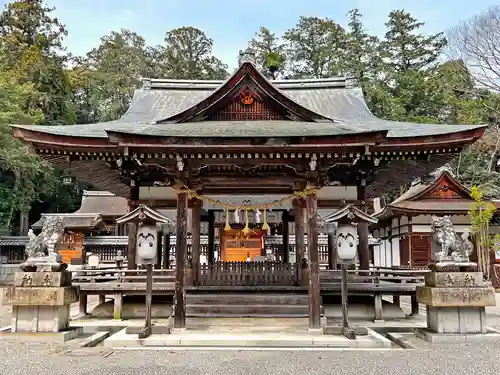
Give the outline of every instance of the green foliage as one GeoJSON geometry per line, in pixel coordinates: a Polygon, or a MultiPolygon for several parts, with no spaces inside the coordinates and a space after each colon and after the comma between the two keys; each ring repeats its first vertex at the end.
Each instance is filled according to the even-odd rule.
{"type": "Polygon", "coordinates": [[[204,32],[197,28],[193,27],[181,27],[167,32],[164,39],[165,43],[164,49],[160,52],[160,64],[167,77],[178,79],[223,79],[227,78],[227,66],[212,54],[213,44],[213,40],[207,36],[204,32]]]}
{"type": "Polygon", "coordinates": [[[479,270],[485,274],[489,280],[491,253],[496,239],[490,235],[489,228],[490,223],[496,210],[496,206],[492,203],[483,199],[484,193],[476,186],[474,186],[471,191],[471,197],[475,200],[469,212],[471,219],[472,232],[474,235],[476,242],[476,248],[478,256],[478,264],[479,270]]]}
{"type": "Polygon", "coordinates": [[[255,34],[254,38],[249,41],[249,50],[256,54],[257,63],[267,77],[273,79],[277,79],[284,71],[286,59],[285,54],[285,46],[278,37],[267,28],[261,27],[258,33],[255,34]]]}

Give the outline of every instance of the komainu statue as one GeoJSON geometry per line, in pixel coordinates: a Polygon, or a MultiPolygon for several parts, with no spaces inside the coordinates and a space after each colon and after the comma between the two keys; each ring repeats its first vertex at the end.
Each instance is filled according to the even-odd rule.
{"type": "Polygon", "coordinates": [[[432,239],[431,248],[432,260],[439,262],[456,262],[465,263],[469,262],[469,258],[473,250],[473,245],[469,238],[469,231],[464,231],[460,236],[456,233],[452,222],[450,216],[437,217],[433,215],[431,223],[432,239]]]}
{"type": "Polygon", "coordinates": [[[47,216],[43,224],[42,230],[39,235],[35,235],[31,229],[28,234],[29,240],[25,248],[25,253],[27,258],[20,268],[25,271],[34,271],[38,265],[47,265],[58,268],[57,254],[56,253],[57,246],[61,239],[65,229],[65,222],[64,217],[53,215],[55,216],[47,216]]]}

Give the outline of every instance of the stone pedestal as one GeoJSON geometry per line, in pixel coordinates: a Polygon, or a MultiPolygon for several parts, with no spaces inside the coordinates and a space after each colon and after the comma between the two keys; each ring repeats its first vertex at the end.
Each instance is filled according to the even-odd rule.
{"type": "Polygon", "coordinates": [[[12,305],[12,319],[11,332],[58,332],[69,328],[70,312],[70,304],[78,301],[78,288],[71,286],[71,273],[65,271],[61,272],[16,272],[14,285],[3,289],[3,303],[7,305],[12,305]]]}
{"type": "Polygon", "coordinates": [[[488,332],[487,328],[485,306],[495,306],[495,291],[490,283],[483,282],[483,274],[479,272],[445,272],[433,271],[425,275],[425,286],[417,287],[417,296],[418,302],[426,305],[427,311],[427,332],[437,334],[453,334],[457,335],[484,334],[488,332]]]}

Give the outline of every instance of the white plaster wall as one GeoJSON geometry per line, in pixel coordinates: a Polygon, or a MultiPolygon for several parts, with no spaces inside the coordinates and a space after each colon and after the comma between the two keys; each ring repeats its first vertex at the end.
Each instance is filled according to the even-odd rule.
{"type": "Polygon", "coordinates": [[[390,244],[392,248],[392,266],[401,266],[400,251],[400,241],[399,237],[395,238],[392,238],[390,244]]]}
{"type": "Polygon", "coordinates": [[[382,246],[374,246],[373,251],[374,252],[374,256],[373,263],[374,267],[380,267],[381,265],[381,252],[384,250],[380,247],[382,246]]]}

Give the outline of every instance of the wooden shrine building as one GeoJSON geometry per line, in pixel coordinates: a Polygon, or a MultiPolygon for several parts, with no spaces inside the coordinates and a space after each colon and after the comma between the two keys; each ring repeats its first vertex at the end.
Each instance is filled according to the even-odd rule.
{"type": "Polygon", "coordinates": [[[65,228],[65,232],[57,250],[62,256],[65,263],[79,265],[85,261],[84,244],[86,237],[113,234],[117,236],[125,233],[125,229],[116,224],[115,219],[124,215],[129,211],[128,203],[126,199],[104,191],[84,191],[80,208],[76,211],[72,213],[48,214],[42,214],[41,218],[30,227],[36,232],[41,230],[47,216],[60,216],[64,218],[65,228]]]}
{"type": "MultiPolygon", "coordinates": [[[[471,231],[471,224],[469,212],[473,206],[474,200],[471,196],[471,192],[464,186],[448,171],[443,171],[435,178],[431,180],[427,179],[422,180],[412,186],[404,193],[374,215],[379,220],[377,224],[373,224],[370,229],[374,237],[380,239],[380,245],[373,248],[373,262],[374,266],[390,267],[395,266],[427,266],[431,258],[431,222],[432,216],[440,216],[449,215],[458,234],[466,230],[471,231]]],[[[497,233],[498,229],[497,225],[491,225],[491,231],[497,233]]],[[[499,208],[499,202],[492,201],[499,208]]]]}
{"type": "MultiPolygon", "coordinates": [[[[142,88],[136,90],[129,109],[119,120],[105,123],[64,126],[15,125],[13,131],[15,136],[32,145],[38,154],[77,178],[91,183],[97,188],[128,198],[131,209],[143,203],[152,208],[176,208],[176,284],[175,325],[182,328],[185,324],[184,295],[187,287],[182,269],[187,265],[210,287],[210,268],[214,263],[214,237],[217,230],[234,237],[224,242],[224,259],[249,261],[248,269],[255,273],[264,272],[264,268],[251,267],[262,233],[267,229],[264,219],[273,216],[284,223],[294,223],[298,264],[308,271],[306,276],[290,263],[286,251],[281,265],[275,264],[270,272],[279,272],[287,277],[251,278],[248,272],[237,282],[245,284],[250,278],[252,291],[261,282],[272,288],[275,283],[297,285],[296,275],[302,274],[301,285],[309,285],[309,311],[320,311],[318,244],[318,209],[333,211],[351,202],[366,211],[366,200],[427,174],[454,158],[464,148],[483,135],[484,126],[418,124],[387,121],[374,116],[368,109],[360,89],[350,79],[340,78],[269,81],[258,71],[251,54],[244,52],[240,54],[238,70],[226,81],[144,79],[142,88]],[[207,221],[209,228],[208,267],[199,265],[199,221],[207,221]],[[188,216],[192,225],[193,251],[187,255],[188,216]],[[307,250],[303,238],[307,232],[307,250]]],[[[359,225],[359,267],[369,268],[367,223],[359,225]]],[[[128,267],[135,268],[135,231],[130,227],[128,267]]],[[[234,290],[231,280],[220,279],[212,289],[227,286],[234,290]]],[[[319,327],[319,314],[310,314],[310,328],[319,327]]]]}

